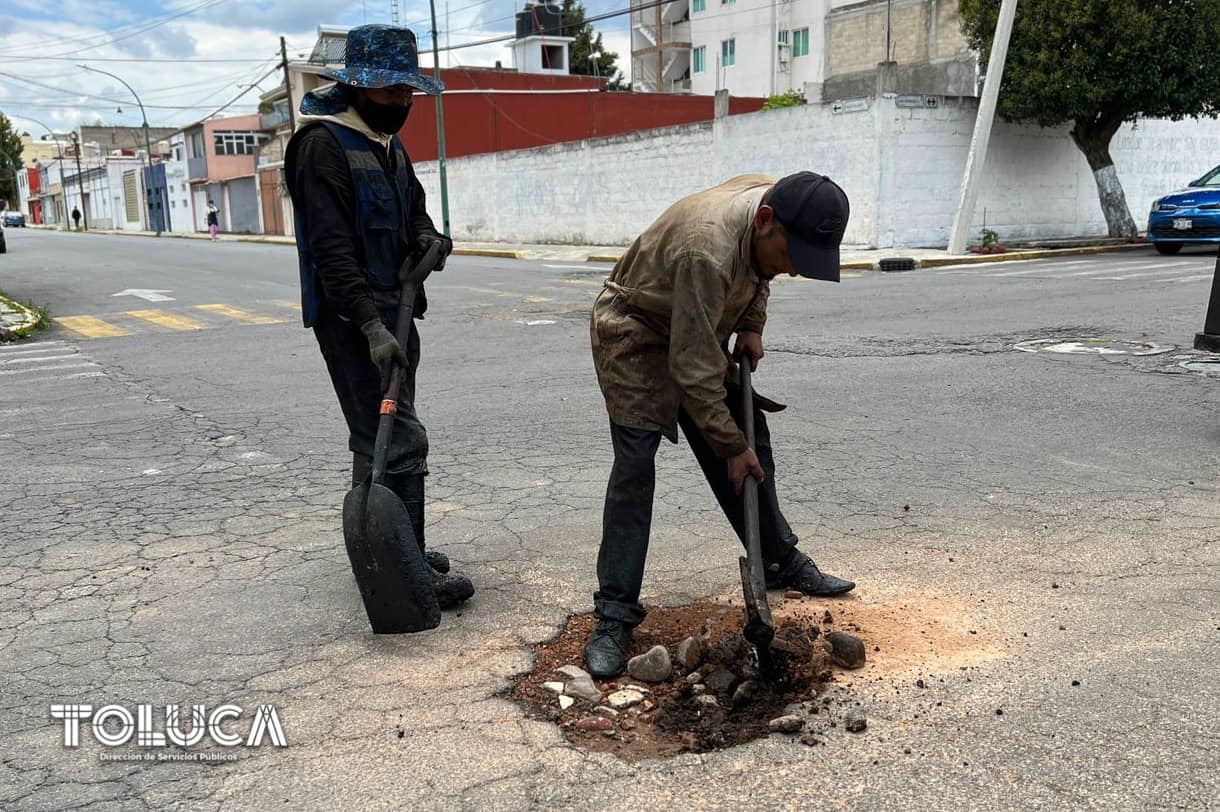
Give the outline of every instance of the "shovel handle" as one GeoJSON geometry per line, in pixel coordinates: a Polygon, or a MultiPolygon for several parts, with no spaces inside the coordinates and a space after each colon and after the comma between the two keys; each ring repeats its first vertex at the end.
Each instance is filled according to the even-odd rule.
{"type": "MultiPolygon", "coordinates": [[[[397,319],[395,326],[395,337],[403,352],[407,351],[412,325],[414,305],[419,287],[441,260],[441,244],[434,242],[417,264],[408,257],[399,270],[400,290],[397,319]]],[[[404,370],[399,364],[393,364],[389,382],[380,404],[378,427],[375,441],[371,479],[373,483],[381,483],[384,477],[404,370]]]]}
{"type": "MultiPolygon", "coordinates": [[[[762,577],[761,541],[760,537],[759,520],[758,484],[753,475],[747,475],[743,483],[743,500],[747,554],[751,563],[752,572],[757,568],[760,581],[762,577]]],[[[742,422],[747,444],[750,450],[755,450],[755,434],[752,377],[749,357],[743,353],[739,366],[741,394],[742,422]]]]}

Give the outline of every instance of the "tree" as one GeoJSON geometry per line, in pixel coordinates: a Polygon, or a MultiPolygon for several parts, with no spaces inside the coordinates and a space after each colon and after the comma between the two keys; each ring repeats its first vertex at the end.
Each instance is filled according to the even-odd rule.
{"type": "MultiPolygon", "coordinates": [[[[1110,153],[1110,142],[1121,125],[1141,117],[1179,118],[1220,115],[1220,74],[1213,67],[1216,44],[1220,39],[1220,0],[1020,0],[999,97],[999,113],[1005,120],[1049,127],[1071,122],[1071,137],[1092,168],[1110,236],[1134,237],[1138,234],[1110,153]]],[[[998,17],[1000,0],[959,0],[963,31],[986,65],[998,17]]]]}
{"type": "Polygon", "coordinates": [[[609,79],[609,90],[626,90],[624,78],[617,68],[618,53],[607,51],[603,46],[603,38],[601,33],[594,34],[593,26],[585,21],[586,11],[583,3],[578,0],[563,0],[561,14],[563,35],[575,37],[575,41],[570,45],[570,73],[575,75],[598,76],[609,79]]]}
{"type": "Polygon", "coordinates": [[[11,120],[5,115],[0,112],[0,200],[7,202],[9,208],[15,208],[19,205],[16,181],[16,173],[22,166],[22,153],[23,145],[20,137],[14,129],[11,120]]]}

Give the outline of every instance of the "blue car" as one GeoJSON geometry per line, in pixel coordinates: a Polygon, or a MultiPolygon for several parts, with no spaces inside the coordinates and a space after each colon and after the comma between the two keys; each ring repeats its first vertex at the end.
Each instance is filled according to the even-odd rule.
{"type": "Polygon", "coordinates": [[[1149,217],[1148,238],[1160,254],[1176,254],[1185,245],[1195,243],[1220,243],[1220,166],[1201,177],[1189,183],[1186,189],[1174,192],[1153,202],[1149,217]]]}

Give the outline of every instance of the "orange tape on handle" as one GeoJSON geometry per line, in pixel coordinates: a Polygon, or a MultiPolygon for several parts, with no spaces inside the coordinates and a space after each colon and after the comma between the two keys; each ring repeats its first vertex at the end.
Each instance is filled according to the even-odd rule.
{"type": "Polygon", "coordinates": [[[395,414],[397,410],[397,404],[396,400],[390,399],[383,399],[381,403],[380,410],[380,415],[395,414]]]}

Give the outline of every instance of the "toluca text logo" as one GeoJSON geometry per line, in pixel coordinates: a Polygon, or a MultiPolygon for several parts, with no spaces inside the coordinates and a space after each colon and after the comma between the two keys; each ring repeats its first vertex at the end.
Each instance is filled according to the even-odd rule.
{"type": "Polygon", "coordinates": [[[127,707],[111,704],[95,709],[89,704],[51,704],[50,709],[51,718],[63,720],[63,740],[66,747],[79,747],[82,723],[88,722],[95,740],[107,747],[117,747],[133,743],[138,747],[154,748],[171,746],[190,747],[200,744],[206,735],[214,744],[223,747],[258,747],[267,739],[272,746],[286,747],[287,743],[275,705],[258,705],[246,736],[237,732],[244,711],[239,705],[227,704],[215,708],[209,714],[205,705],[191,705],[188,729],[184,731],[181,722],[182,714],[178,705],[165,705],[163,729],[158,729],[154,722],[154,706],[150,704],[136,704],[134,714],[127,707]]]}

